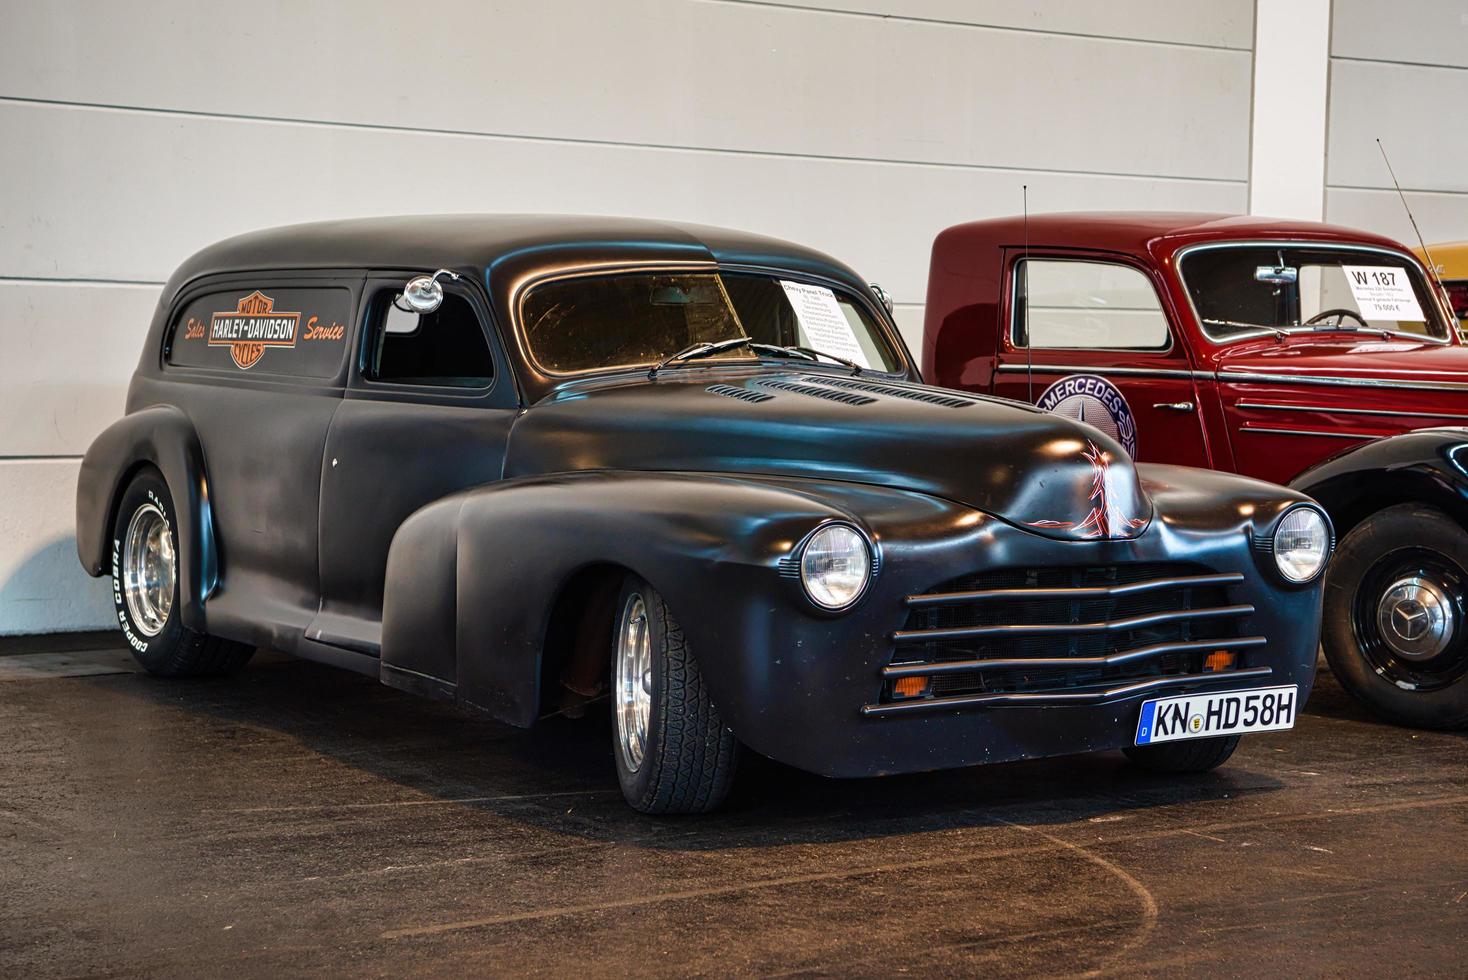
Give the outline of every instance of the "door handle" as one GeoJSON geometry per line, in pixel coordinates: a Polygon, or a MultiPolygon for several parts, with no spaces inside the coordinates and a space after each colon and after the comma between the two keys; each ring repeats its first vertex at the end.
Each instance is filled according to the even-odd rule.
{"type": "Polygon", "coordinates": [[[1152,407],[1155,409],[1185,412],[1191,412],[1195,411],[1195,404],[1190,401],[1183,401],[1179,402],[1174,402],[1154,403],[1152,407]]]}

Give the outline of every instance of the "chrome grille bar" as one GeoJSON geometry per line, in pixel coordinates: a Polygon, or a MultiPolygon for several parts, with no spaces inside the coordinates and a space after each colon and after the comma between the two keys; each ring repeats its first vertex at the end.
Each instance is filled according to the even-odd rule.
{"type": "Polygon", "coordinates": [[[1123,700],[1152,692],[1171,688],[1241,681],[1266,677],[1273,673],[1273,667],[1262,666],[1228,671],[1181,675],[1172,675],[1100,689],[1087,689],[1071,691],[992,693],[933,698],[864,705],[860,710],[864,716],[875,717],[977,706],[1021,705],[1028,706],[1094,705],[1123,700]]]}
{"type": "Polygon", "coordinates": [[[952,661],[900,663],[884,667],[881,673],[886,679],[959,673],[978,670],[989,671],[1028,669],[1032,670],[1113,667],[1175,653],[1223,650],[1262,646],[1269,642],[1262,635],[1234,638],[1220,638],[1160,643],[1103,656],[1063,658],[1044,657],[1001,659],[972,659],[952,661]]]}
{"type": "Polygon", "coordinates": [[[892,635],[893,642],[904,643],[963,638],[1067,635],[1124,631],[1173,622],[1246,615],[1255,612],[1253,604],[1238,604],[1222,607],[1174,610],[1119,619],[1082,623],[1026,624],[1008,624],[895,631],[892,635]]]}
{"type": "Polygon", "coordinates": [[[1050,588],[1005,588],[909,595],[904,599],[908,606],[917,608],[941,605],[1000,600],[1077,600],[1100,599],[1138,594],[1170,588],[1213,585],[1232,585],[1242,583],[1245,577],[1242,573],[1234,572],[1160,578],[1113,586],[1062,587],[1050,588]]]}

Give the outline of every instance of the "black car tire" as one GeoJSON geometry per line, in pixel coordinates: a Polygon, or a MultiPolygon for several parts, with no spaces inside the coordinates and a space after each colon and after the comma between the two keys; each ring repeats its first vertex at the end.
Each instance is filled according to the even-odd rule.
{"type": "Polygon", "coordinates": [[[611,672],[613,753],[620,785],[627,802],[638,811],[650,814],[690,814],[712,811],[723,802],[733,782],[739,748],[738,740],[725,725],[711,698],[685,636],[660,594],[646,581],[630,574],[622,585],[615,610],[611,672]],[[640,761],[632,764],[623,731],[629,727],[617,667],[634,616],[641,615],[646,638],[651,691],[640,761]]]}
{"type": "Polygon", "coordinates": [[[193,677],[229,673],[244,665],[254,653],[253,646],[209,636],[182,625],[178,601],[178,564],[174,547],[169,550],[175,555],[171,579],[159,594],[166,597],[166,612],[149,624],[130,606],[124,568],[128,560],[128,534],[139,516],[156,524],[160,522],[175,547],[177,535],[173,504],[166,482],[158,471],[149,467],[139,472],[119,500],[113,527],[111,570],[115,611],[121,628],[136,660],[151,674],[166,677],[193,677]]]}
{"type": "Polygon", "coordinates": [[[1134,763],[1149,770],[1165,773],[1197,773],[1211,770],[1223,764],[1232,756],[1238,745],[1240,736],[1230,736],[1188,740],[1163,744],[1123,747],[1123,753],[1134,763]]]}
{"type": "Polygon", "coordinates": [[[1322,630],[1324,651],[1331,670],[1344,688],[1384,718],[1409,726],[1436,729],[1468,727],[1468,594],[1468,532],[1443,512],[1418,502],[1386,508],[1366,518],[1346,535],[1327,569],[1322,630]],[[1389,592],[1390,583],[1418,573],[1436,578],[1455,620],[1445,649],[1429,662],[1414,662],[1395,656],[1371,613],[1389,592]]]}

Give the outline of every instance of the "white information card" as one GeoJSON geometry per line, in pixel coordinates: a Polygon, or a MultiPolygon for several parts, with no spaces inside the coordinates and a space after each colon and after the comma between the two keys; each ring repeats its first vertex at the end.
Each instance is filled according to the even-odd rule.
{"type": "Polygon", "coordinates": [[[1381,320],[1426,322],[1420,307],[1407,271],[1399,267],[1357,266],[1343,265],[1343,269],[1361,316],[1368,320],[1381,320]]]}
{"type": "Polygon", "coordinates": [[[866,368],[871,366],[832,290],[821,286],[782,280],[781,284],[811,348],[844,358],[866,368]]]}

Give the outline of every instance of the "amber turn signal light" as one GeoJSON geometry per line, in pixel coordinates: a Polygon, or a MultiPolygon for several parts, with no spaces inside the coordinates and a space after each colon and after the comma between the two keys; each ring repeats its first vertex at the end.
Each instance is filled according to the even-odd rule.
{"type": "Polygon", "coordinates": [[[1215,672],[1229,670],[1234,667],[1236,658],[1234,652],[1220,650],[1209,654],[1204,663],[1204,671],[1215,672]]]}
{"type": "Polygon", "coordinates": [[[908,676],[896,680],[893,688],[894,696],[900,698],[911,698],[924,696],[929,692],[930,678],[925,676],[908,676]]]}

